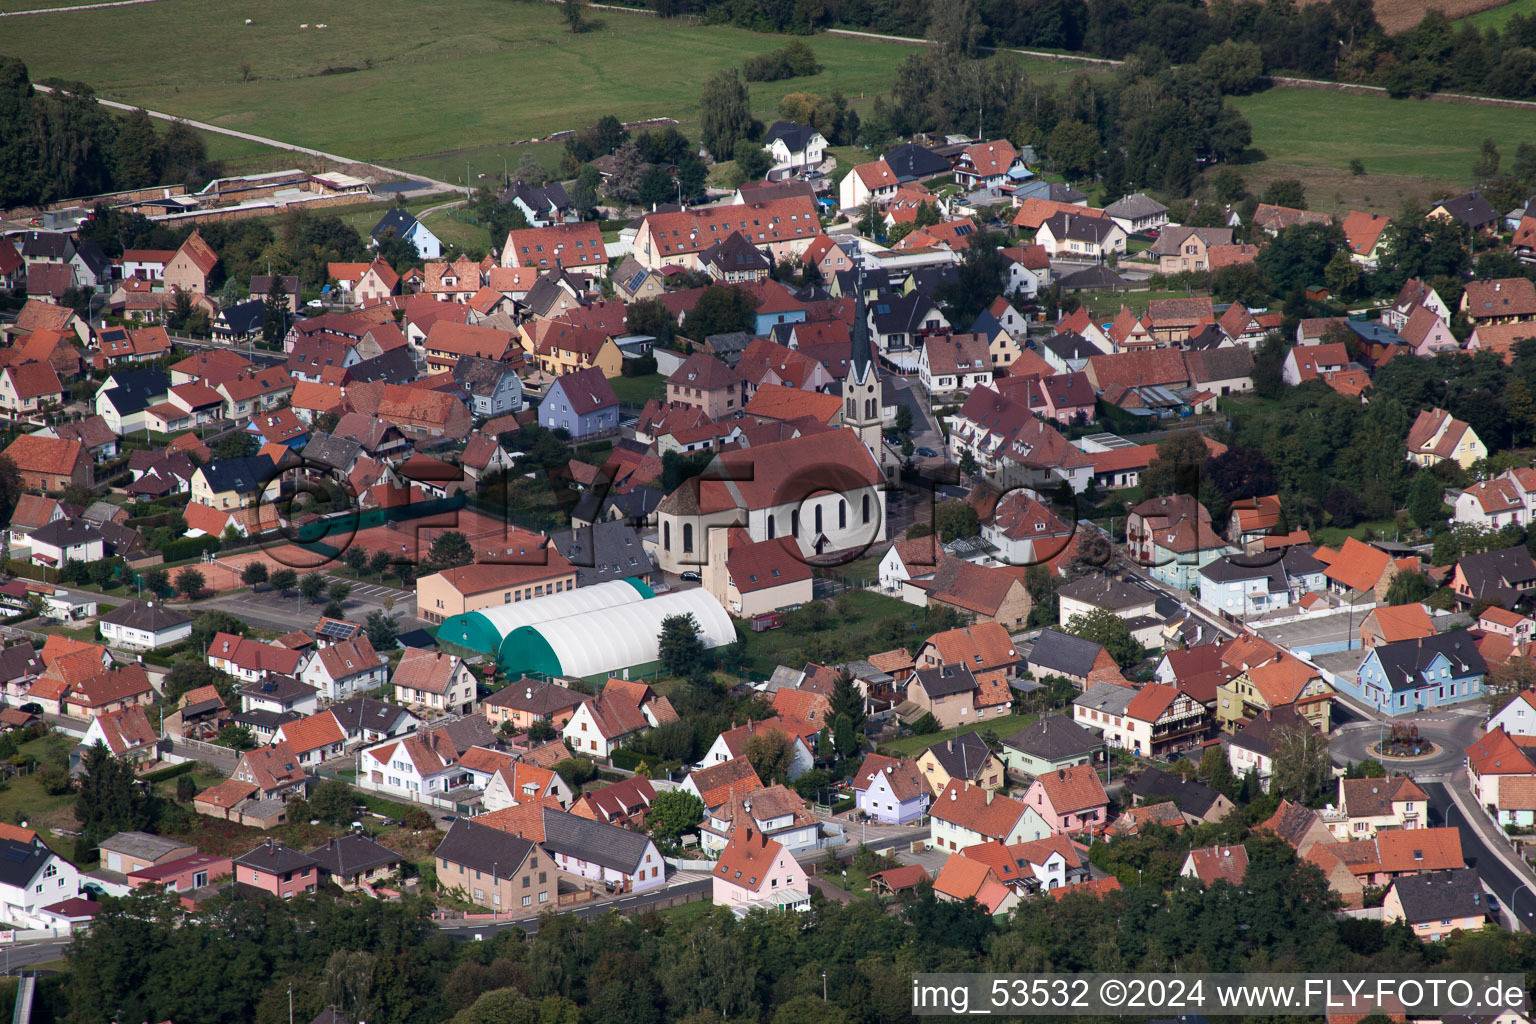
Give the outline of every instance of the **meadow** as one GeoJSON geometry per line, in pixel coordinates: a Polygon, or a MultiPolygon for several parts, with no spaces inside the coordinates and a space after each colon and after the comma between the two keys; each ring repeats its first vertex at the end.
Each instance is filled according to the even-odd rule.
{"type": "Polygon", "coordinates": [[[1536,14],[1536,0],[1509,0],[1511,1],[1462,17],[1459,21],[1470,23],[1483,30],[1494,28],[1502,29],[1509,20],[1517,14],[1529,17],[1536,14]]]}

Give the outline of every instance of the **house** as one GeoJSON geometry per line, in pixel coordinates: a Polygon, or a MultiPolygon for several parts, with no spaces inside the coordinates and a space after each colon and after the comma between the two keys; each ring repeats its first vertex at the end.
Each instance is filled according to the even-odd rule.
{"type": "Polygon", "coordinates": [[[8,826],[0,835],[0,913],[8,924],[23,928],[40,926],[42,909],[75,896],[80,890],[81,875],[76,867],[56,854],[31,830],[8,826]]]}
{"type": "Polygon", "coordinates": [[[810,909],[810,898],[804,869],[782,844],[749,825],[731,834],[711,872],[711,899],[714,904],[729,907],[735,912],[744,914],[755,908],[766,909],[806,911],[810,909]]]}
{"type": "Polygon", "coordinates": [[[780,733],[790,740],[792,749],[791,762],[786,774],[791,781],[813,767],[814,759],[810,745],[823,726],[776,715],[766,719],[750,721],[721,733],[700,761],[700,765],[706,767],[721,764],[736,758],[745,758],[748,741],[756,734],[780,733]]]}
{"type": "Polygon", "coordinates": [[[1384,778],[1340,779],[1337,812],[1324,818],[1336,840],[1343,841],[1374,838],[1379,831],[1389,829],[1427,829],[1428,795],[1410,778],[1401,774],[1384,778]]]}
{"type": "Polygon", "coordinates": [[[1301,209],[1261,203],[1256,209],[1251,222],[1272,238],[1286,228],[1304,225],[1330,225],[1333,219],[1327,214],[1301,209]]]}
{"type": "Polygon", "coordinates": [[[843,210],[856,210],[871,204],[882,205],[895,196],[899,183],[895,173],[884,159],[854,166],[838,184],[839,208],[843,210]]]}
{"type": "Polygon", "coordinates": [[[335,718],[326,710],[309,717],[283,723],[276,728],[272,743],[284,743],[293,753],[300,765],[306,767],[318,767],[321,763],[344,753],[346,746],[346,738],[335,718]]]}
{"type": "Polygon", "coordinates": [[[352,640],[331,644],[321,648],[306,660],[298,675],[300,681],[317,689],[322,698],[332,701],[342,701],[354,695],[371,691],[385,685],[388,678],[388,663],[374,649],[365,632],[352,640]]]}
{"type": "Polygon", "coordinates": [[[1389,606],[1379,605],[1368,612],[1360,627],[1360,637],[1363,647],[1368,650],[1382,644],[1433,637],[1437,632],[1424,605],[1415,603],[1399,606],[1389,606]]]}
{"type": "Polygon", "coordinates": [[[617,429],[619,411],[617,398],[600,369],[590,368],[566,374],[556,379],[538,407],[540,425],[550,430],[563,429],[574,439],[606,434],[617,429]]]}
{"type": "Polygon", "coordinates": [[[517,179],[501,196],[501,201],[517,208],[532,227],[545,227],[555,224],[579,219],[573,203],[563,185],[556,180],[541,186],[528,185],[517,179]]]}
{"type": "Polygon", "coordinates": [[[1006,845],[1045,838],[1054,830],[1036,805],[1027,801],[1021,802],[961,779],[952,779],[937,795],[930,809],[930,830],[929,847],[954,853],[989,841],[1000,841],[1006,845]]]}
{"type": "Polygon", "coordinates": [[[399,871],[405,861],[403,856],[375,841],[365,834],[355,832],[328,840],[308,853],[308,857],[315,862],[322,882],[329,881],[346,891],[371,891],[371,887],[384,881],[399,871]]]}
{"type": "Polygon", "coordinates": [[[1066,716],[1048,715],[1002,739],[1001,758],[1009,771],[1021,775],[1039,777],[1061,769],[1084,765],[1092,765],[1104,757],[1104,744],[1101,738],[1066,716]]]}
{"type": "Polygon", "coordinates": [[[948,453],[957,462],[969,451],[983,473],[1004,490],[1024,486],[1041,492],[1053,490],[1064,481],[1079,494],[1093,478],[1093,462],[1084,452],[1068,443],[1058,430],[1035,417],[1027,405],[1008,399],[992,388],[978,387],[970,394],[958,413],[947,418],[949,428],[948,453]]]}
{"type": "Polygon", "coordinates": [[[1157,260],[1159,272],[1169,275],[1189,271],[1199,272],[1212,269],[1210,252],[1212,248],[1232,245],[1233,231],[1229,228],[1168,227],[1161,231],[1150,251],[1157,260]]]}
{"type": "Polygon", "coordinates": [[[607,273],[608,257],[599,226],[594,222],[580,222],[569,224],[557,224],[510,231],[499,260],[503,267],[527,266],[548,269],[557,267],[601,276],[607,273]]]}
{"type": "Polygon", "coordinates": [[[1352,210],[1344,219],[1341,225],[1351,260],[1368,270],[1375,270],[1381,253],[1380,240],[1391,219],[1384,215],[1352,210]]]}
{"type": "Polygon", "coordinates": [[[599,697],[579,703],[561,730],[561,735],[577,754],[595,758],[607,758],[630,735],[676,718],[676,713],[665,698],[654,694],[648,686],[611,679],[599,697]]]}
{"type": "Polygon", "coordinates": [[[349,747],[377,742],[416,731],[422,723],[420,719],[398,705],[365,697],[354,697],[349,700],[331,705],[328,710],[339,726],[349,747]]]}
{"type": "Polygon", "coordinates": [[[814,849],[820,844],[820,827],[817,818],[808,812],[805,800],[782,784],[774,784],[752,791],[734,790],[721,805],[710,807],[700,827],[700,847],[706,854],[714,854],[723,849],[733,835],[747,828],[757,831],[780,843],[791,853],[814,849]]]}
{"type": "Polygon", "coordinates": [[[1421,411],[1410,428],[1407,441],[1407,458],[1416,465],[1427,468],[1443,461],[1454,461],[1465,470],[1488,455],[1487,448],[1468,424],[1439,409],[1421,411]]]}
{"type": "Polygon", "coordinates": [[[1029,176],[1022,158],[1011,142],[1004,139],[979,142],[965,147],[956,159],[953,170],[956,181],[968,190],[997,187],[1015,182],[1029,176]]]}
{"type": "Polygon", "coordinates": [[[70,441],[38,435],[23,434],[17,437],[1,454],[10,459],[16,467],[23,487],[42,492],[60,492],[74,482],[90,487],[94,485],[94,465],[84,445],[77,441],[70,441]]]}
{"type": "Polygon", "coordinates": [[[1466,554],[1457,560],[1450,582],[1460,604],[1471,605],[1485,599],[1492,599],[1505,608],[1512,608],[1517,601],[1536,590],[1536,562],[1522,546],[1466,554]]]}
{"type": "Polygon", "coordinates": [[[1384,601],[1386,592],[1400,569],[1388,553],[1350,537],[1336,551],[1326,548],[1316,548],[1312,556],[1326,564],[1324,574],[1329,591],[1354,599],[1384,601]]]}
{"type": "Polygon", "coordinates": [[[565,873],[605,885],[610,892],[642,892],[665,884],[665,866],[661,854],[648,836],[607,822],[544,806],[542,810],[542,848],[552,856],[556,867],[565,873]]]}
{"type": "Polygon", "coordinates": [[[1295,604],[1304,594],[1325,588],[1325,566],[1301,546],[1289,546],[1278,552],[1225,556],[1199,569],[1199,593],[1202,604],[1236,620],[1260,615],[1295,604]]]}
{"type": "Polygon", "coordinates": [[[656,796],[656,791],[647,778],[639,775],[584,793],[571,804],[571,812],[582,817],[586,817],[609,824],[641,830],[650,807],[656,796]]]}
{"type": "Polygon", "coordinates": [[[1204,704],[1178,686],[1149,682],[1139,690],[1127,705],[1124,715],[1124,732],[1117,745],[1130,749],[1135,755],[1158,757],[1174,751],[1185,751],[1199,744],[1209,730],[1211,722],[1204,704]]]}
{"type": "Polygon", "coordinates": [[[310,856],[269,839],[264,844],[234,860],[235,882],[248,885],[287,900],[300,893],[312,893],[317,889],[319,880],[318,865],[310,856]]]}
{"type": "Polygon", "coordinates": [[[97,618],[101,635],[111,646],[153,650],[177,644],[191,636],[192,617],[151,601],[134,600],[126,602],[97,618]]]}
{"type": "Polygon", "coordinates": [[[531,915],[557,900],[559,875],[552,858],[533,841],[500,829],[461,818],[454,822],[433,854],[440,885],[479,906],[501,911],[531,915]]]}
{"type": "Polygon", "coordinates": [[[1461,228],[1475,232],[1497,231],[1500,217],[1490,202],[1474,191],[1463,195],[1438,201],[1431,206],[1426,218],[1455,222],[1461,228]]]}
{"type": "Polygon", "coordinates": [[[140,831],[124,831],[101,841],[98,845],[102,867],[109,871],[126,875],[179,860],[198,852],[194,846],[140,831]]]}
{"type": "Polygon", "coordinates": [[[1481,929],[1487,922],[1490,910],[1481,879],[1474,868],[1461,867],[1452,870],[1411,875],[1394,879],[1382,901],[1382,920],[1386,923],[1405,923],[1422,941],[1441,941],[1457,932],[1481,929]]]}
{"type": "Polygon", "coordinates": [[[189,293],[195,296],[207,295],[210,291],[209,284],[210,275],[220,259],[217,254],[195,228],[165,265],[162,277],[166,291],[176,291],[189,293]]]}
{"type": "Polygon", "coordinates": [[[534,554],[527,561],[476,563],[439,572],[417,580],[417,616],[435,624],[453,616],[573,590],[576,585],[576,568],[558,551],[545,548],[543,539],[528,535],[508,538],[519,543],[518,552],[534,554]]]}
{"type": "Polygon", "coordinates": [[[1050,563],[1068,547],[1076,531],[1026,490],[1013,490],[997,502],[991,515],[984,520],[981,527],[981,537],[996,548],[1001,559],[1011,566],[1029,566],[1050,563]]]}
{"type": "Polygon", "coordinates": [[[1223,655],[1223,664],[1231,676],[1217,686],[1216,718],[1220,727],[1230,731],[1265,710],[1291,705],[1320,731],[1326,733],[1330,727],[1333,688],[1316,667],[1256,637],[1240,636],[1223,655]]]}
{"type": "Polygon", "coordinates": [[[1177,807],[1183,822],[1190,825],[1209,824],[1223,820],[1236,809],[1234,803],[1221,793],[1198,781],[1154,768],[1145,768],[1127,779],[1126,791],[1135,807],[1147,807],[1170,802],[1177,807]]]}
{"type": "Polygon", "coordinates": [[[993,369],[987,337],[979,334],[969,333],[931,336],[924,340],[918,363],[919,378],[930,395],[955,392],[967,392],[979,386],[991,386],[993,379],[993,369]]]}
{"type": "Polygon", "coordinates": [[[403,207],[393,207],[383,216],[371,232],[371,243],[375,246],[385,238],[394,237],[408,242],[422,260],[439,260],[442,254],[442,244],[440,239],[403,207]]]}
{"type": "Polygon", "coordinates": [[[1245,721],[1226,742],[1227,758],[1235,775],[1246,777],[1252,772],[1262,790],[1267,790],[1280,740],[1284,730],[1307,729],[1315,728],[1291,705],[1283,705],[1260,712],[1245,721]]]}
{"type": "Polygon", "coordinates": [[[723,543],[718,540],[710,546],[703,574],[705,586],[731,615],[748,618],[786,608],[803,606],[814,599],[812,570],[793,539],[784,537],[753,542],[745,529],[735,527],[725,532],[723,543]]]}
{"type": "Polygon", "coordinates": [[[60,405],[64,402],[64,388],[52,364],[45,361],[30,361],[0,369],[0,408],[11,413],[33,413],[60,405]]]}
{"type": "Polygon", "coordinates": [[[490,725],[497,726],[509,723],[513,729],[521,731],[530,728],[537,722],[547,722],[558,729],[567,723],[577,706],[592,698],[588,695],[572,690],[553,681],[525,677],[504,688],[481,702],[481,709],[490,725]]]}
{"type": "Polygon", "coordinates": [[[1528,323],[1536,320],[1536,283],[1523,277],[1489,280],[1467,281],[1459,308],[1473,325],[1528,323]]]}
{"type": "MultiPolygon", "coordinates": [[[[555,805],[565,809],[572,806],[574,799],[571,789],[558,774],[549,767],[538,765],[526,760],[510,761],[510,755],[499,755],[508,759],[508,763],[499,764],[482,786],[481,805],[487,812],[525,804],[546,804],[553,799],[555,805]]],[[[467,753],[463,763],[478,775],[476,757],[481,753],[480,747],[467,753]]],[[[567,751],[561,759],[568,759],[571,754],[567,751]]],[[[556,741],[553,746],[565,746],[556,741]]]]}
{"type": "Polygon", "coordinates": [[[97,561],[105,557],[105,535],[94,525],[83,520],[57,519],[33,531],[27,539],[31,551],[30,560],[33,564],[61,568],[70,562],[87,563],[97,561]]]}
{"type": "Polygon", "coordinates": [[[691,353],[666,380],[668,404],[696,408],[712,421],[737,416],[745,405],[747,397],[745,381],[738,373],[712,354],[703,351],[691,353]]]}
{"type": "Polygon", "coordinates": [[[1180,877],[1198,879],[1207,889],[1220,881],[1235,887],[1240,886],[1248,869],[1248,854],[1243,845],[1217,846],[1190,850],[1180,870],[1180,877]]]}
{"type": "Polygon", "coordinates": [[[1105,212],[1127,234],[1143,234],[1165,228],[1168,223],[1168,208],[1142,193],[1132,193],[1103,208],[1105,212]]]}
{"type": "Polygon", "coordinates": [[[1056,629],[1046,628],[1039,634],[1027,659],[1030,672],[1038,679],[1059,676],[1080,686],[1085,686],[1089,676],[1097,670],[1115,668],[1115,661],[1102,646],[1096,643],[1056,629]]]}
{"type": "Polygon", "coordinates": [[[1091,831],[1106,822],[1108,798],[1092,765],[1076,765],[1039,775],[1026,791],[1022,801],[1038,814],[1053,832],[1091,831]]]}
{"type": "Polygon", "coordinates": [[[867,755],[854,775],[852,783],[857,809],[875,820],[890,824],[904,824],[919,819],[925,814],[933,796],[918,764],[913,760],[892,758],[872,753],[867,755]]]}
{"type": "Polygon", "coordinates": [[[222,381],[214,389],[224,400],[223,417],[234,420],[246,419],[264,410],[275,408],[292,395],[295,381],[287,371],[279,366],[257,370],[253,369],[222,381]]]}
{"type": "MultiPolygon", "coordinates": [[[[999,879],[990,864],[969,857],[968,850],[949,856],[932,884],[934,896],[941,901],[952,902],[973,901],[977,907],[992,916],[1006,915],[1017,906],[1021,898],[1019,890],[999,879]]],[[[1010,876],[1014,873],[1011,862],[1004,857],[1003,863],[1010,876]]]]}
{"type": "Polygon", "coordinates": [[[768,279],[773,265],[770,259],[739,232],[734,231],[697,255],[700,268],[710,279],[727,284],[734,285],[761,282],[768,279]]]}
{"type": "Polygon", "coordinates": [[[978,716],[975,700],[978,688],[977,679],[964,664],[956,665],[943,665],[918,669],[907,685],[907,701],[914,706],[909,718],[918,718],[920,712],[932,715],[944,730],[975,721],[978,716]]]}
{"type": "MultiPolygon", "coordinates": [[[[306,659],[302,652],[223,632],[215,635],[206,652],[207,661],[211,667],[229,674],[246,683],[258,683],[272,676],[292,678],[306,659]]],[[[283,694],[272,698],[277,701],[293,690],[285,685],[283,694]]],[[[297,708],[282,707],[273,710],[296,710],[297,708]]]]}
{"type": "Polygon", "coordinates": [[[477,683],[474,672],[462,658],[433,649],[411,648],[404,652],[390,679],[396,701],[407,706],[418,706],[453,714],[469,714],[473,708],[477,694],[477,683]]]}
{"type": "Polygon", "coordinates": [[[1339,685],[1354,697],[1389,715],[1403,715],[1477,698],[1482,695],[1486,664],[1470,637],[1460,631],[1378,645],[1368,652],[1354,680],[1340,678],[1339,685]]]}
{"type": "Polygon", "coordinates": [[[1043,245],[1049,256],[1096,260],[1107,260],[1110,254],[1125,254],[1127,242],[1126,232],[1112,218],[1084,216],[1079,213],[1059,212],[1048,218],[1036,233],[1035,244],[1043,245]]]}
{"type": "Polygon", "coordinates": [[[155,692],[142,666],[134,664],[124,666],[93,674],[82,680],[67,685],[61,695],[61,714],[88,719],[137,705],[146,705],[152,702],[155,692]]]}
{"type": "Polygon", "coordinates": [[[465,354],[459,356],[452,366],[454,381],[468,396],[471,411],[476,418],[490,418],[515,413],[521,410],[524,398],[522,383],[513,366],[502,361],[465,354]]]}
{"type": "Polygon", "coordinates": [[[937,795],[953,782],[961,782],[989,790],[997,790],[1005,784],[1006,770],[1002,762],[979,736],[972,732],[936,743],[928,748],[918,757],[917,762],[930,789],[937,795]]]}

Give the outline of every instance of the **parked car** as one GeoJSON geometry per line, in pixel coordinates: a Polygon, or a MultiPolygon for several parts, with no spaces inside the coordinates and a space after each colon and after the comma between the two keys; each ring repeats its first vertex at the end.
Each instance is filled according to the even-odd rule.
{"type": "Polygon", "coordinates": [[[679,578],[684,581],[697,582],[701,581],[701,574],[692,570],[681,573],[679,578]]]}

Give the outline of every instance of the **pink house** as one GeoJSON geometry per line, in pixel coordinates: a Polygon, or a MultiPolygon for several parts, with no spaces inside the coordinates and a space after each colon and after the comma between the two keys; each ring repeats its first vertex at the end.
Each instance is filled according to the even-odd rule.
{"type": "Polygon", "coordinates": [[[316,862],[307,855],[270,840],[234,861],[236,881],[265,891],[285,899],[290,898],[297,893],[315,891],[318,883],[318,870],[316,862]]]}
{"type": "Polygon", "coordinates": [[[147,884],[160,884],[169,892],[186,892],[206,886],[233,873],[233,861],[229,858],[208,854],[197,853],[129,873],[127,877],[130,886],[137,888],[147,884]]]}
{"type": "Polygon", "coordinates": [[[804,870],[793,856],[789,855],[781,844],[765,836],[751,825],[735,831],[722,851],[712,875],[712,903],[728,907],[809,910],[809,894],[804,870]]]}
{"type": "Polygon", "coordinates": [[[1024,795],[1024,803],[1038,812],[1055,832],[1074,832],[1094,829],[1105,824],[1108,799],[1095,769],[1089,765],[1078,765],[1047,773],[1036,778],[1024,795]]]}

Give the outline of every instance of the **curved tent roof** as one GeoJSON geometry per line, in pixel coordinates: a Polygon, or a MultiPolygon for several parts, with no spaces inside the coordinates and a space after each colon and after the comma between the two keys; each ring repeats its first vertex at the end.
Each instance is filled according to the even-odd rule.
{"type": "Polygon", "coordinates": [[[674,615],[691,614],[699,625],[704,646],[713,647],[733,642],[736,638],[734,623],[722,607],[704,588],[694,588],[635,602],[595,610],[583,614],[521,626],[508,635],[499,650],[499,662],[510,672],[584,677],[652,662],[659,659],[659,637],[664,619],[674,615]]]}
{"type": "Polygon", "coordinates": [[[655,595],[648,585],[638,580],[626,579],[606,582],[510,604],[496,606],[449,617],[439,627],[436,640],[487,653],[495,653],[511,633],[520,628],[541,622],[639,602],[655,595]]]}

